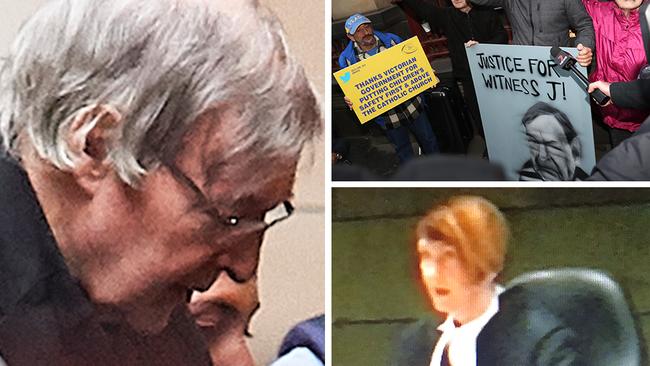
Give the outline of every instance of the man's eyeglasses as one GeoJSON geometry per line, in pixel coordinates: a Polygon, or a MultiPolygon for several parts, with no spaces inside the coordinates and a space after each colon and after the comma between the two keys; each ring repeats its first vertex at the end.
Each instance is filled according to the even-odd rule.
{"type": "Polygon", "coordinates": [[[236,230],[249,231],[265,231],[276,224],[289,218],[294,211],[294,206],[288,201],[284,201],[273,208],[265,212],[262,220],[234,215],[232,216],[224,216],[215,208],[209,205],[209,200],[198,186],[185,174],[173,164],[162,163],[169,170],[177,181],[191,190],[199,200],[198,204],[204,207],[209,207],[206,211],[216,222],[222,225],[236,230]]]}

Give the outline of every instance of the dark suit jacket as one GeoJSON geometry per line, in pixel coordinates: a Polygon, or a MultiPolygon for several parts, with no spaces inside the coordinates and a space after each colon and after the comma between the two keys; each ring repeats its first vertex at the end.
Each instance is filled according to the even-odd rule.
{"type": "Polygon", "coordinates": [[[598,162],[588,180],[626,181],[646,181],[650,180],[650,116],[632,136],[626,139],[613,149],[605,154],[598,162]]]}
{"type": "Polygon", "coordinates": [[[644,110],[650,109],[650,79],[640,79],[632,81],[612,83],[610,86],[611,97],[614,104],[620,107],[625,108],[644,110]]]}
{"type": "MultiPolygon", "coordinates": [[[[477,338],[477,366],[552,366],[565,365],[578,366],[585,365],[580,351],[580,345],[574,332],[561,320],[547,312],[540,310],[541,306],[536,303],[536,297],[518,290],[505,292],[499,296],[499,311],[486,325],[477,338]]],[[[433,349],[439,337],[436,322],[432,319],[422,319],[405,330],[400,338],[391,366],[429,366],[433,349]]]]}
{"type": "Polygon", "coordinates": [[[99,311],[90,300],[82,287],[70,273],[57,245],[25,172],[12,159],[5,157],[0,150],[0,254],[0,357],[10,366],[64,366],[163,365],[210,365],[211,361],[200,334],[182,306],[173,316],[169,326],[160,335],[146,336],[135,331],[126,323],[99,311]]]}
{"type": "Polygon", "coordinates": [[[405,329],[400,335],[397,341],[397,346],[389,365],[392,366],[429,366],[433,350],[441,334],[437,329],[438,322],[432,318],[423,318],[405,329]]]}

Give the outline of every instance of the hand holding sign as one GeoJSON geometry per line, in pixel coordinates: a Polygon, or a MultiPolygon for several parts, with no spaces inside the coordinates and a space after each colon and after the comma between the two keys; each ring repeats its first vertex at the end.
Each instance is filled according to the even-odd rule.
{"type": "Polygon", "coordinates": [[[361,123],[365,123],[414,97],[425,90],[435,86],[439,81],[434,73],[417,37],[412,38],[339,71],[334,74],[336,80],[345,94],[347,105],[353,109],[361,123]]]}
{"type": "Polygon", "coordinates": [[[344,100],[346,104],[349,108],[351,110],[353,110],[353,105],[351,100],[346,96],[344,96],[344,100]]]}

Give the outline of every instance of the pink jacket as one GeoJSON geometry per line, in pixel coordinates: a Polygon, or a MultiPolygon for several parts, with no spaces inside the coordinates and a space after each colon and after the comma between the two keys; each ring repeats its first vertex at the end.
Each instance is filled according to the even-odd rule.
{"type": "MultiPolygon", "coordinates": [[[[595,0],[582,0],[587,11],[592,16],[596,39],[596,48],[595,52],[597,63],[595,71],[589,76],[591,81],[603,80],[609,82],[629,81],[637,78],[640,70],[647,62],[644,49],[638,11],[633,11],[627,19],[614,1],[602,2],[595,0]]],[[[619,108],[613,105],[601,108],[603,119],[608,126],[631,131],[635,131],[650,113],[650,112],[619,108]]]]}

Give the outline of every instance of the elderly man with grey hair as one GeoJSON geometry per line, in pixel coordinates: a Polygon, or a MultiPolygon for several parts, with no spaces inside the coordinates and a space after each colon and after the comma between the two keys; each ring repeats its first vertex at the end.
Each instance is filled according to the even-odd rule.
{"type": "Polygon", "coordinates": [[[238,283],[248,281],[255,273],[264,232],[294,211],[289,201],[301,148],[321,132],[322,120],[316,97],[300,66],[287,52],[283,33],[275,17],[255,1],[195,0],[55,0],[47,2],[23,27],[0,71],[0,129],[3,145],[0,170],[0,356],[8,365],[195,365],[211,363],[191,319],[186,316],[185,303],[193,290],[206,290],[222,272],[238,283]]]}

